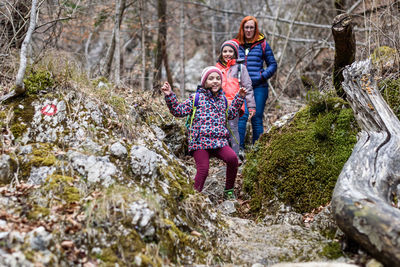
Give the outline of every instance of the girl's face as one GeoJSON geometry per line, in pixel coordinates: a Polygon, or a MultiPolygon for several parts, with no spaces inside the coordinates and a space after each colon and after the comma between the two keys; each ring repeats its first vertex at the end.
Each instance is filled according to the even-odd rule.
{"type": "Polygon", "coordinates": [[[244,25],[244,33],[246,41],[249,41],[253,39],[255,32],[255,22],[252,20],[248,20],[244,25]]]}
{"type": "Polygon", "coordinates": [[[213,72],[209,74],[205,82],[205,88],[206,88],[211,90],[213,94],[215,94],[219,91],[221,87],[221,83],[222,83],[220,75],[216,72],[213,72]]]}
{"type": "Polygon", "coordinates": [[[230,60],[234,58],[234,49],[231,47],[227,45],[223,47],[222,53],[222,57],[225,62],[229,62],[227,61],[230,60]]]}

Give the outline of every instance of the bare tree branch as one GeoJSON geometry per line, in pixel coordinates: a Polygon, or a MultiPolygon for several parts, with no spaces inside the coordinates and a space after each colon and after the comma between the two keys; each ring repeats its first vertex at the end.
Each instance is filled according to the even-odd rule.
{"type": "Polygon", "coordinates": [[[32,36],[32,34],[35,28],[36,20],[36,16],[37,0],[32,0],[32,5],[30,15],[30,24],[26,35],[22,44],[20,55],[20,65],[16,78],[15,88],[10,93],[5,95],[0,98],[0,102],[2,102],[12,97],[23,94],[25,92],[25,88],[23,80],[25,73],[25,72],[27,65],[27,50],[31,42],[32,36]]]}

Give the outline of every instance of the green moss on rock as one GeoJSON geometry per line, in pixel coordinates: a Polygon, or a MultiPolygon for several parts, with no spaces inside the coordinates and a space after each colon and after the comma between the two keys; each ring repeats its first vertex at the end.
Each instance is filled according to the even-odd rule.
{"type": "Polygon", "coordinates": [[[397,54],[397,50],[394,48],[393,48],[386,46],[381,46],[377,48],[374,51],[371,55],[371,59],[374,64],[383,64],[391,60],[393,60],[395,59],[397,54]]]}
{"type": "Polygon", "coordinates": [[[56,158],[52,152],[51,154],[51,148],[49,145],[45,144],[39,147],[41,148],[35,149],[33,151],[33,158],[31,161],[32,165],[36,167],[47,166],[51,166],[55,164],[56,160],[56,158]]]}
{"type": "Polygon", "coordinates": [[[328,244],[328,245],[325,246],[320,254],[320,255],[332,260],[339,258],[343,256],[343,254],[340,243],[335,241],[333,241],[328,244]]]}
{"type": "Polygon", "coordinates": [[[381,88],[381,92],[383,97],[388,104],[390,106],[397,117],[400,118],[400,79],[386,79],[388,80],[384,80],[379,84],[379,88],[381,88]]]}
{"type": "Polygon", "coordinates": [[[44,190],[54,195],[68,203],[77,202],[80,200],[80,195],[79,191],[74,185],[74,178],[69,176],[60,175],[54,174],[56,175],[50,175],[46,180],[44,190]]]}
{"type": "Polygon", "coordinates": [[[28,95],[34,95],[43,90],[45,90],[53,87],[55,83],[55,82],[50,72],[42,70],[35,70],[30,73],[24,81],[27,96],[28,95]]]}
{"type": "Polygon", "coordinates": [[[46,217],[47,216],[50,214],[50,210],[48,208],[38,205],[33,205],[32,210],[27,214],[27,218],[30,220],[35,220],[46,217]]]}
{"type": "Polygon", "coordinates": [[[356,136],[358,129],[352,111],[342,99],[328,96],[324,97],[317,94],[310,99],[310,105],[297,113],[293,121],[288,125],[280,129],[274,129],[268,134],[263,136],[256,145],[254,150],[248,155],[248,159],[244,169],[243,189],[252,196],[251,206],[254,213],[263,212],[264,204],[273,199],[277,199],[293,207],[299,212],[307,212],[330,201],[336,181],[344,164],[350,155],[353,147],[356,142],[356,136]]]}
{"type": "Polygon", "coordinates": [[[14,137],[14,138],[18,138],[22,137],[23,134],[27,128],[27,125],[23,123],[16,123],[11,126],[10,129],[14,137]]]}

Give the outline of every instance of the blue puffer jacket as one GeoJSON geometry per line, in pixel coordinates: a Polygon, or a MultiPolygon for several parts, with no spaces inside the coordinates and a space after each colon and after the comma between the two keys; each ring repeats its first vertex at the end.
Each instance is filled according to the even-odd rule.
{"type": "Polygon", "coordinates": [[[249,74],[252,81],[253,88],[261,85],[267,87],[268,87],[267,80],[275,73],[277,68],[277,64],[272,50],[269,45],[266,41],[264,35],[260,33],[260,35],[257,41],[251,45],[247,52],[244,46],[242,45],[239,46],[239,58],[243,58],[249,74]],[[263,48],[262,43],[265,42],[265,53],[263,53],[263,48]],[[265,70],[263,67],[264,60],[266,63],[267,67],[265,70]]]}

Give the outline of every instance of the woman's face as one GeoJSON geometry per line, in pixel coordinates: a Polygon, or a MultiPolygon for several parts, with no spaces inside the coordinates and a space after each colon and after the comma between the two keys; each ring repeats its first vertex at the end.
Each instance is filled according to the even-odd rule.
{"type": "Polygon", "coordinates": [[[255,22],[252,20],[248,20],[244,25],[244,33],[246,41],[252,40],[254,36],[255,32],[255,22]]]}
{"type": "Polygon", "coordinates": [[[230,60],[234,58],[234,49],[231,47],[227,45],[223,47],[222,53],[222,57],[225,62],[229,62],[227,61],[230,60]]]}
{"type": "Polygon", "coordinates": [[[219,91],[219,90],[221,87],[221,77],[217,72],[213,72],[208,75],[208,76],[205,83],[205,88],[210,89],[214,95],[215,94],[219,91]]]}

